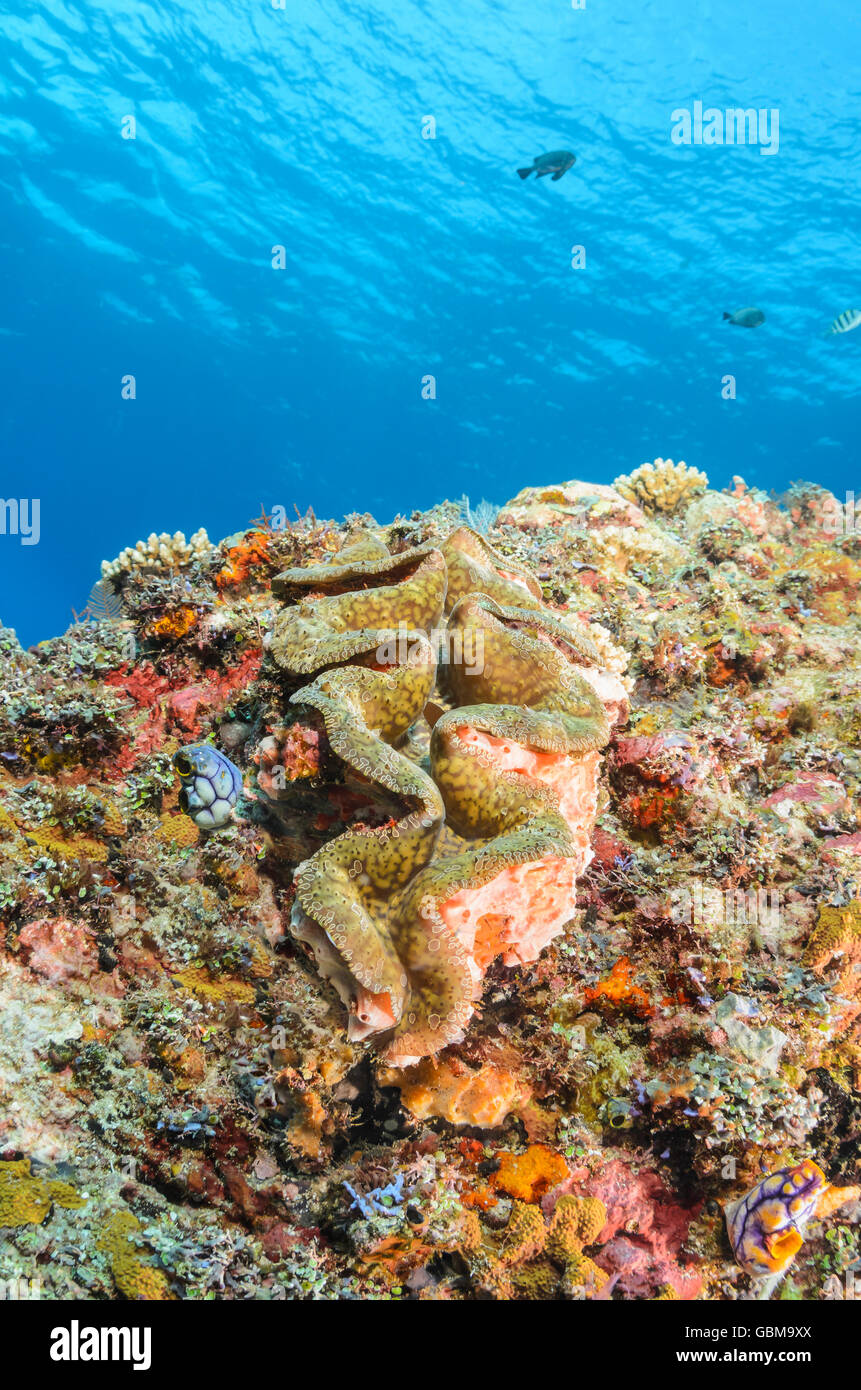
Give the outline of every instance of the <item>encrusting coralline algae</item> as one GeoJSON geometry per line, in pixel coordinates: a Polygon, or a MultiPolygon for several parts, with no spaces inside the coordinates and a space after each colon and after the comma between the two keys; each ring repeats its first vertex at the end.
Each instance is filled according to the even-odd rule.
{"type": "Polygon", "coordinates": [[[0,633],[0,1280],[40,1279],[43,1298],[732,1299],[744,1296],[851,1298],[858,1251],[861,1012],[858,797],[861,670],[858,654],[861,539],[825,490],[797,484],[780,503],[737,480],[717,493],[696,470],[659,459],[606,487],[578,481],[525,489],[476,532],[452,503],[380,526],[369,516],[275,528],[267,517],[215,547],[201,534],[105,573],[117,601],[28,652],[0,633]],[[206,749],[236,772],[222,802],[197,783],[206,749]],[[176,766],[202,804],[183,803],[176,766]]]}

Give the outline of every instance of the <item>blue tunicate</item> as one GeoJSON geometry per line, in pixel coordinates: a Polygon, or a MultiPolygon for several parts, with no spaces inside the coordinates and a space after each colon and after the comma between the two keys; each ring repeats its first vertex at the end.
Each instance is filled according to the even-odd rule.
{"type": "Polygon", "coordinates": [[[243,783],[241,771],[216,748],[207,744],[197,744],[184,747],[177,752],[172,761],[181,782],[180,805],[201,830],[214,830],[224,825],[229,821],[243,783]]]}

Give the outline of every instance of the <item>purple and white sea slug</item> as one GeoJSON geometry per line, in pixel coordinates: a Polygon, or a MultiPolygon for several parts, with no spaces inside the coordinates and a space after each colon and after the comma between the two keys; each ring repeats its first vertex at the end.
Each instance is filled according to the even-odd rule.
{"type": "Polygon", "coordinates": [[[806,1159],[794,1167],[779,1170],[765,1177],[740,1199],[727,1205],[725,1211],[728,1233],[736,1260],[747,1273],[755,1277],[779,1275],[786,1271],[802,1244],[804,1227],[816,1213],[821,1201],[831,1187],[822,1171],[814,1161],[806,1159]]]}

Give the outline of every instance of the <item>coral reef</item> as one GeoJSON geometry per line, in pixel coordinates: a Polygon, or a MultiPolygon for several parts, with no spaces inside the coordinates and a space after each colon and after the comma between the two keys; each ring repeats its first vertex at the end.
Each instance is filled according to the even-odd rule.
{"type": "Polygon", "coordinates": [[[0,628],[0,1280],[41,1280],[43,1299],[670,1301],[851,1298],[859,1267],[861,1076],[859,977],[861,726],[861,560],[857,536],[835,525],[836,498],[801,483],[781,503],[736,479],[721,493],[667,465],[640,470],[642,489],[577,481],[526,488],[500,510],[448,503],[380,525],[367,514],[337,524],[308,516],[277,530],[265,516],[226,539],[121,565],[69,632],[26,651],[0,628]],[[211,823],[197,758],[209,755],[237,769],[211,823]]]}
{"type": "Polygon", "coordinates": [[[657,458],[651,463],[644,463],[630,474],[617,477],[613,485],[620,494],[628,500],[636,503],[647,512],[673,513],[707,488],[708,482],[706,475],[681,461],[676,463],[668,459],[657,458]]]}

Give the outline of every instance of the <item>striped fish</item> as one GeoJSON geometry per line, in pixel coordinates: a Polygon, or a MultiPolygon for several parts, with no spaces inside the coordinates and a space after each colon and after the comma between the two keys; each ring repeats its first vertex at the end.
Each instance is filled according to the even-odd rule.
{"type": "Polygon", "coordinates": [[[849,309],[838,315],[826,331],[825,336],[849,332],[861,324],[861,309],[849,309]]]}

